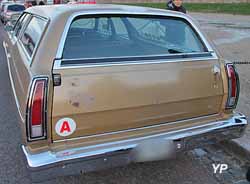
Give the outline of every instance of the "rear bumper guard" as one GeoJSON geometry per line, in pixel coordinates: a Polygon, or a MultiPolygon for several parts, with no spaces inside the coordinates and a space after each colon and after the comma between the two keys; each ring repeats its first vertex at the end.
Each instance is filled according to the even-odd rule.
{"type": "MultiPolygon", "coordinates": [[[[150,145],[154,145],[156,144],[144,144],[149,141],[157,141],[157,144],[161,142],[171,141],[173,143],[170,152],[177,152],[184,151],[203,146],[207,144],[213,144],[222,141],[241,137],[242,136],[247,125],[247,120],[245,116],[237,113],[231,118],[227,120],[214,122],[201,126],[170,132],[144,137],[102,144],[93,146],[71,149],[58,152],[54,152],[48,151],[37,154],[31,154],[24,145],[22,148],[26,158],[28,167],[31,172],[32,181],[38,182],[59,176],[73,175],[88,172],[125,165],[138,160],[131,153],[140,147],[140,151],[143,152],[150,150],[150,145]],[[149,148],[144,149],[145,145],[149,148]]],[[[158,153],[158,150],[154,150],[163,147],[159,144],[158,148],[153,147],[154,153],[158,153]]],[[[158,160],[154,158],[150,160],[158,160]]],[[[147,162],[147,159],[143,160],[147,162]]]]}

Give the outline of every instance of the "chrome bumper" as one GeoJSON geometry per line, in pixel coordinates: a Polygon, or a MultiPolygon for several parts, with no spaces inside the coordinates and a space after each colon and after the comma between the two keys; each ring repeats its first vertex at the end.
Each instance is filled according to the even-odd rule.
{"type": "Polygon", "coordinates": [[[240,114],[235,114],[233,117],[227,120],[214,122],[201,126],[194,127],[187,129],[181,130],[155,135],[133,139],[109,143],[86,147],[70,149],[59,152],[53,152],[49,151],[36,154],[29,153],[25,146],[22,146],[23,151],[26,158],[28,167],[31,172],[32,181],[37,182],[52,178],[59,176],[74,175],[87,172],[125,165],[136,161],[131,153],[146,142],[152,140],[159,142],[166,141],[171,141],[175,147],[170,150],[176,152],[189,150],[198,147],[208,144],[213,144],[225,140],[237,138],[242,136],[247,125],[247,120],[245,116],[240,114]]]}

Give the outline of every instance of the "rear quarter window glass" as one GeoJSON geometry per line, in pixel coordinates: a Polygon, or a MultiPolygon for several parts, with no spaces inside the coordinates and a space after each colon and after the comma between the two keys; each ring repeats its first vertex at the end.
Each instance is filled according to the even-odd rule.
{"type": "Polygon", "coordinates": [[[21,37],[21,41],[25,49],[29,55],[30,56],[32,56],[33,52],[39,41],[44,30],[46,25],[46,21],[42,19],[36,17],[32,17],[32,18],[25,29],[21,37]]]}
{"type": "Polygon", "coordinates": [[[71,28],[81,28],[90,29],[94,29],[95,27],[95,20],[93,17],[92,19],[90,18],[88,19],[79,19],[79,21],[76,21],[72,23],[71,28]]]}
{"type": "Polygon", "coordinates": [[[86,17],[78,18],[71,24],[64,47],[63,54],[63,59],[89,59],[117,57],[140,57],[155,56],[186,53],[202,53],[207,51],[207,50],[198,35],[191,26],[191,25],[184,20],[175,18],[153,16],[155,17],[137,16],[125,16],[112,15],[108,16],[103,15],[89,18],[86,17]]]}
{"type": "Polygon", "coordinates": [[[23,14],[19,19],[16,24],[14,30],[14,34],[17,38],[18,37],[22,28],[29,18],[31,16],[28,14],[23,14]]]}

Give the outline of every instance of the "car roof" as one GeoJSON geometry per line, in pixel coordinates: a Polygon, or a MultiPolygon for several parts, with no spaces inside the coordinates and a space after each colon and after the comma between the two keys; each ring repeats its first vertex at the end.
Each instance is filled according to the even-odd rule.
{"type": "Polygon", "coordinates": [[[8,4],[12,4],[14,2],[8,1],[4,1],[6,2],[1,2],[1,6],[8,4]]]}
{"type": "Polygon", "coordinates": [[[132,6],[124,5],[102,4],[96,4],[92,5],[86,4],[64,4],[62,5],[54,5],[34,6],[29,8],[24,11],[27,12],[34,14],[51,19],[51,20],[56,19],[63,15],[65,15],[61,17],[68,17],[75,13],[80,13],[80,12],[88,14],[97,13],[97,14],[106,13],[115,14],[119,12],[121,14],[162,14],[167,15],[165,14],[176,15],[181,15],[186,16],[182,13],[167,10],[163,10],[159,9],[144,7],[132,6]]]}
{"type": "Polygon", "coordinates": [[[19,5],[24,6],[22,3],[9,3],[11,4],[7,4],[6,7],[9,6],[15,5],[19,5]]]}
{"type": "Polygon", "coordinates": [[[11,3],[7,2],[2,4],[1,5],[2,8],[6,8],[7,6],[8,5],[13,3],[11,3]]]}

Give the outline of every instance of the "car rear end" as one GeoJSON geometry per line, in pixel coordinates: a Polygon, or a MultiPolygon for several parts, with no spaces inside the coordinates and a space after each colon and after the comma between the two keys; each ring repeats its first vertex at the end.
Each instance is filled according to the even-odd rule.
{"type": "Polygon", "coordinates": [[[5,5],[6,7],[9,3],[10,5],[10,2],[2,2],[1,4],[0,17],[2,24],[4,20],[4,15],[5,5]]]}
{"type": "Polygon", "coordinates": [[[15,3],[7,5],[6,9],[4,13],[4,24],[5,24],[9,21],[13,19],[17,19],[22,13],[25,9],[25,6],[21,4],[13,4],[15,3]]]}
{"type": "MultiPolygon", "coordinates": [[[[70,175],[123,165],[133,162],[151,161],[169,158],[177,152],[187,150],[208,144],[239,137],[243,134],[247,123],[246,117],[239,113],[234,112],[239,97],[239,77],[233,65],[222,60],[218,55],[191,18],[185,15],[166,11],[123,6],[108,8],[103,5],[72,13],[66,6],[61,6],[62,14],[54,15],[45,19],[41,18],[45,23],[38,22],[43,25],[38,39],[34,42],[30,41],[32,37],[24,30],[21,37],[28,47],[27,53],[31,49],[35,54],[31,53],[31,62],[25,87],[25,100],[20,97],[20,93],[16,95],[24,115],[24,143],[22,147],[34,180],[38,181],[55,176],[70,175]],[[29,40],[29,44],[24,41],[29,40]]],[[[36,9],[30,9],[34,14],[36,9]]]]}

